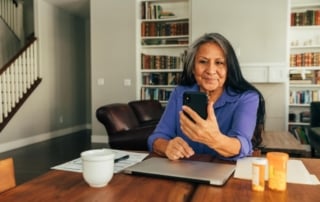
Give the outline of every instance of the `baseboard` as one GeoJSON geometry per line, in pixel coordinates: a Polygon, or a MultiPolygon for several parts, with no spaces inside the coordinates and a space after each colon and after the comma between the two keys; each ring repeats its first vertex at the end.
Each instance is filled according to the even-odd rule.
{"type": "Polygon", "coordinates": [[[76,126],[59,130],[41,134],[33,136],[27,138],[23,138],[18,140],[13,141],[0,144],[0,152],[4,152],[15,149],[25,146],[40,142],[54,138],[70,134],[81,131],[81,130],[90,129],[90,126],[88,125],[78,125],[80,126],[76,126]]]}

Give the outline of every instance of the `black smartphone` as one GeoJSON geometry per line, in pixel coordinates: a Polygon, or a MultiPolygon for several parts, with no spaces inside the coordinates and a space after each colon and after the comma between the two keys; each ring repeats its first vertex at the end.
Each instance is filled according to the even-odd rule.
{"type": "MultiPolygon", "coordinates": [[[[204,119],[208,118],[207,117],[207,109],[208,99],[206,94],[202,92],[194,91],[185,91],[183,95],[183,105],[186,105],[193,109],[196,112],[204,119]]],[[[191,118],[188,114],[184,112],[188,117],[192,120],[191,118]]]]}

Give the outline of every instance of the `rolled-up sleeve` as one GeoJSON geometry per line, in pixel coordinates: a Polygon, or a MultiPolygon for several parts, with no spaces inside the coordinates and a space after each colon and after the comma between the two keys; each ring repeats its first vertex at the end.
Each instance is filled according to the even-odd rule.
{"type": "Polygon", "coordinates": [[[236,159],[251,155],[252,151],[252,145],[251,141],[255,128],[257,116],[257,111],[259,103],[259,96],[256,92],[250,91],[243,94],[237,102],[234,109],[233,119],[230,130],[226,134],[231,137],[236,137],[240,141],[241,145],[240,151],[238,155],[230,159],[236,159]]]}
{"type": "Polygon", "coordinates": [[[167,104],[164,112],[158,124],[153,133],[149,136],[148,141],[148,145],[149,151],[153,151],[153,144],[156,139],[160,138],[169,140],[175,137],[177,133],[176,128],[179,124],[177,123],[178,119],[177,117],[178,115],[178,111],[182,107],[178,108],[177,100],[177,96],[179,96],[176,91],[175,89],[171,94],[167,104]]]}

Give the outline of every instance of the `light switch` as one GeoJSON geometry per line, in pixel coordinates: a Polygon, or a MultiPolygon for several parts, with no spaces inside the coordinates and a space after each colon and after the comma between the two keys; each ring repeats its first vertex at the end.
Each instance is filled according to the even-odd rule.
{"type": "Polygon", "coordinates": [[[124,79],[124,86],[131,86],[131,79],[124,79]]]}

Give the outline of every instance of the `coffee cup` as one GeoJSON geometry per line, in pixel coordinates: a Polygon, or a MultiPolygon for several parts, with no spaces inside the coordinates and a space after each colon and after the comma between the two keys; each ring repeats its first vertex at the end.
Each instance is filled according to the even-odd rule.
{"type": "Polygon", "coordinates": [[[93,150],[88,150],[81,153],[82,167],[82,171],[83,177],[86,183],[91,187],[95,187],[97,188],[106,186],[112,178],[113,177],[114,167],[114,158],[115,154],[110,150],[106,149],[91,149],[93,150]]]}

